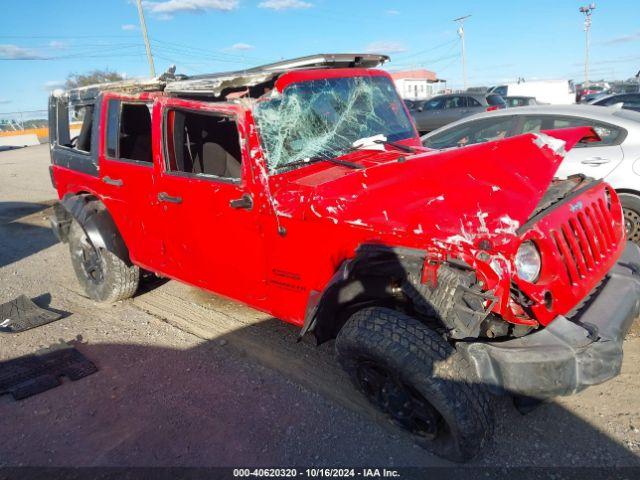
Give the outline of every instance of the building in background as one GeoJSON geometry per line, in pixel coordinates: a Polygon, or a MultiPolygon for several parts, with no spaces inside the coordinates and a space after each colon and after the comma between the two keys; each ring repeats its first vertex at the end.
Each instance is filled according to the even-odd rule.
{"type": "Polygon", "coordinates": [[[412,70],[393,72],[391,74],[399,93],[403,99],[416,100],[422,100],[427,99],[435,95],[446,92],[446,80],[438,79],[436,73],[423,69],[418,70],[412,70]]]}

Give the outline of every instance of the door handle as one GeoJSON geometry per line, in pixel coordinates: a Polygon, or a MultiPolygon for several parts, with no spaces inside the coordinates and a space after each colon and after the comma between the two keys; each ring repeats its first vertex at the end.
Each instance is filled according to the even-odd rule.
{"type": "Polygon", "coordinates": [[[234,199],[229,202],[231,208],[237,209],[241,209],[250,210],[253,208],[253,200],[251,194],[244,194],[238,199],[234,199]]]}
{"type": "Polygon", "coordinates": [[[587,165],[596,166],[608,163],[610,162],[610,159],[606,158],[598,157],[592,157],[581,161],[581,163],[587,165]]]}
{"type": "Polygon", "coordinates": [[[176,197],[168,195],[166,192],[159,192],[157,196],[158,200],[162,202],[166,202],[171,203],[178,204],[182,203],[182,198],[177,196],[176,197]]]}
{"type": "Polygon", "coordinates": [[[107,176],[103,177],[102,176],[102,180],[105,184],[112,185],[118,187],[124,186],[123,185],[123,181],[120,179],[113,179],[107,176]]]}

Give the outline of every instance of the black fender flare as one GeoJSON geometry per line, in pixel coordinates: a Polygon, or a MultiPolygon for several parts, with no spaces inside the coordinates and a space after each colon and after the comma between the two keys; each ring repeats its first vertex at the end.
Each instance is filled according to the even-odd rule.
{"type": "Polygon", "coordinates": [[[360,298],[380,298],[392,296],[389,290],[391,278],[404,279],[411,272],[420,272],[428,252],[421,250],[402,247],[393,247],[376,244],[363,244],[357,249],[354,257],[343,261],[322,292],[312,289],[308,299],[303,327],[300,332],[299,339],[308,333],[313,332],[316,338],[316,342],[320,344],[335,337],[344,323],[339,317],[339,312],[360,298]]]}
{"type": "Polygon", "coordinates": [[[51,222],[57,235],[62,242],[67,242],[71,220],[76,220],[83,228],[94,247],[108,250],[130,266],[132,265],[129,254],[129,250],[109,212],[101,201],[96,197],[90,194],[68,194],[59,202],[54,205],[54,217],[51,222]]]}

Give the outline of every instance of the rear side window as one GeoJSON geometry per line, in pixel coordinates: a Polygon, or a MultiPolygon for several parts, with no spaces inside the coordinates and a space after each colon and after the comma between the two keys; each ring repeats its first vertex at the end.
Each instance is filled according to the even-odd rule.
{"type": "Polygon", "coordinates": [[[482,107],[482,106],[475,98],[471,97],[467,97],[467,106],[470,107],[482,107]]]}
{"type": "Polygon", "coordinates": [[[445,109],[451,109],[462,108],[466,107],[465,97],[455,96],[454,97],[450,97],[445,99],[444,106],[445,109]]]}
{"type": "Polygon", "coordinates": [[[508,87],[506,86],[498,86],[493,89],[492,93],[494,93],[498,95],[503,97],[507,96],[508,87]]]}
{"type": "Polygon", "coordinates": [[[442,109],[444,105],[444,99],[442,98],[435,98],[437,99],[432,99],[424,103],[423,108],[425,110],[435,110],[442,109]]]}
{"type": "Polygon", "coordinates": [[[493,94],[486,96],[487,103],[491,106],[496,106],[505,107],[506,105],[505,101],[504,100],[500,95],[493,94]]]}
{"type": "Polygon", "coordinates": [[[547,130],[567,128],[582,126],[592,126],[596,132],[601,138],[600,142],[579,143],[573,148],[589,148],[621,144],[627,133],[625,129],[613,125],[595,121],[586,118],[578,117],[556,117],[548,115],[526,117],[523,123],[522,133],[537,132],[541,130],[547,130]]]}
{"type": "Polygon", "coordinates": [[[125,103],[118,100],[109,100],[108,104],[106,138],[106,153],[109,158],[152,164],[151,128],[151,117],[150,106],[144,103],[125,103]]]}
{"type": "Polygon", "coordinates": [[[120,101],[116,100],[111,100],[108,102],[107,123],[106,152],[107,156],[114,158],[118,158],[118,151],[117,149],[119,137],[119,127],[120,105],[120,101]]]}

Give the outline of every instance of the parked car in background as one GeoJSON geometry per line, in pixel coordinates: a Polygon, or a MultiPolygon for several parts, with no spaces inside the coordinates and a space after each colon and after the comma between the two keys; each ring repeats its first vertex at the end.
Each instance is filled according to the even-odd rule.
{"type": "Polygon", "coordinates": [[[534,98],[536,97],[525,96],[508,96],[504,99],[508,107],[516,107],[537,105],[541,104],[534,98]]]}
{"type": "Polygon", "coordinates": [[[580,99],[579,103],[588,104],[593,102],[608,95],[608,93],[598,92],[600,93],[592,93],[584,96],[580,99]]]}
{"type": "Polygon", "coordinates": [[[604,178],[619,194],[623,208],[628,239],[640,244],[640,113],[626,110],[585,105],[563,106],[548,106],[526,107],[475,115],[442,128],[422,137],[423,145],[429,148],[440,149],[463,146],[505,138],[524,133],[581,126],[592,126],[601,138],[600,142],[578,144],[568,153],[557,172],[557,177],[566,177],[577,173],[600,179],[604,178]]]}
{"type": "Polygon", "coordinates": [[[484,94],[463,93],[459,94],[451,94],[435,96],[428,100],[414,103],[413,107],[410,111],[415,121],[418,131],[422,134],[436,129],[447,124],[476,113],[506,108],[506,104],[503,98],[495,94],[484,94]]]}
{"type": "Polygon", "coordinates": [[[574,85],[571,80],[547,80],[545,81],[522,81],[518,83],[510,83],[491,87],[488,93],[495,93],[500,95],[504,98],[514,96],[526,96],[535,97],[539,102],[551,104],[574,104],[576,100],[576,93],[574,85]]]}
{"type": "Polygon", "coordinates": [[[596,83],[590,83],[588,87],[584,87],[581,83],[576,89],[576,102],[583,102],[586,97],[602,94],[608,93],[610,87],[608,83],[604,82],[600,82],[596,83]]]}
{"type": "Polygon", "coordinates": [[[403,99],[403,101],[408,109],[411,110],[413,109],[417,101],[415,100],[403,99]]]}
{"type": "Polygon", "coordinates": [[[633,110],[640,112],[640,93],[631,93],[629,94],[618,94],[608,95],[598,98],[590,103],[591,105],[604,106],[612,106],[620,104],[623,109],[633,110]]]}

